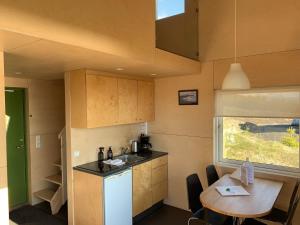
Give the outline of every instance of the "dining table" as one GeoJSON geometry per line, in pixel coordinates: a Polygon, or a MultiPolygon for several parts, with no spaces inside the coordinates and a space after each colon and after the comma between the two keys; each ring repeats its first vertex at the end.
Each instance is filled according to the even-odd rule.
{"type": "Polygon", "coordinates": [[[243,219],[250,218],[257,218],[262,217],[268,215],[271,211],[280,193],[283,186],[283,182],[276,181],[265,179],[259,178],[255,178],[254,183],[246,185],[242,184],[240,180],[232,178],[230,174],[226,174],[213,184],[201,193],[200,198],[203,207],[218,213],[229,216],[233,217],[233,225],[240,224],[243,219]],[[216,187],[223,187],[234,186],[241,186],[250,194],[245,196],[223,196],[217,191],[216,187]]]}

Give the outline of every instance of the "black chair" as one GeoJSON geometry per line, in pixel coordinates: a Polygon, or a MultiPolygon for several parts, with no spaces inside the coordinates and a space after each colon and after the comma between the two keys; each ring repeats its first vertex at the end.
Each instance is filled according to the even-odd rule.
{"type": "MultiPolygon", "coordinates": [[[[294,202],[288,215],[286,220],[284,222],[280,222],[281,224],[286,225],[292,225],[292,223],[295,213],[296,210],[299,202],[299,197],[298,195],[294,202]]],[[[241,224],[244,225],[266,225],[265,223],[258,221],[254,219],[247,219],[241,224]]]]}
{"type": "Polygon", "coordinates": [[[283,223],[286,221],[287,221],[288,215],[292,209],[296,196],[298,192],[300,181],[300,180],[297,180],[297,181],[290,199],[288,211],[287,212],[277,208],[273,208],[270,214],[261,218],[262,219],[274,222],[283,223]]]}
{"type": "Polygon", "coordinates": [[[224,216],[204,208],[200,201],[200,194],[203,192],[203,188],[201,183],[197,174],[193,174],[189,176],[186,178],[187,184],[188,199],[189,209],[193,212],[192,216],[188,221],[188,225],[189,225],[192,220],[199,220],[204,224],[218,225],[222,225],[231,223],[232,225],[232,222],[231,218],[224,216]]]}
{"type": "Polygon", "coordinates": [[[208,184],[209,186],[216,182],[216,181],[220,179],[219,178],[218,174],[214,165],[209,165],[208,167],[207,165],[206,171],[208,184]]]}

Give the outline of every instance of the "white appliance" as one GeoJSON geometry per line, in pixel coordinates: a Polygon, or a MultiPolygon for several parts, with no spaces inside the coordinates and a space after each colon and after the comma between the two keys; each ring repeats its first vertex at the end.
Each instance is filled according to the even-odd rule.
{"type": "Polygon", "coordinates": [[[117,174],[112,175],[104,178],[104,205],[105,225],[132,225],[132,172],[131,168],[128,169],[117,174]]]}

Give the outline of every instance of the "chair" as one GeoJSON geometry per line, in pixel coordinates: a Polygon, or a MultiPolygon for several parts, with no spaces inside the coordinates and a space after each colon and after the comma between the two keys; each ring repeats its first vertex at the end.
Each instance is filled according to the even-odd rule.
{"type": "Polygon", "coordinates": [[[188,221],[188,225],[189,225],[192,220],[199,220],[204,224],[219,225],[223,225],[231,222],[232,225],[232,223],[228,217],[221,215],[207,209],[203,208],[203,206],[200,201],[200,195],[203,191],[203,188],[201,183],[197,174],[193,174],[189,176],[186,178],[187,184],[188,199],[189,209],[193,212],[192,216],[188,221]]]}
{"type": "Polygon", "coordinates": [[[298,192],[300,181],[300,180],[297,180],[297,181],[290,199],[288,211],[287,212],[277,208],[273,208],[270,214],[261,218],[262,219],[274,222],[284,223],[287,219],[288,215],[292,209],[295,199],[296,195],[298,192]]]}
{"type": "Polygon", "coordinates": [[[208,184],[209,186],[216,182],[216,181],[220,179],[219,178],[218,174],[214,165],[209,165],[208,167],[207,165],[206,171],[208,184]]]}
{"type": "MultiPolygon", "coordinates": [[[[299,196],[299,194],[292,205],[291,210],[290,210],[286,220],[282,222],[280,222],[281,224],[286,225],[292,225],[293,218],[295,214],[295,212],[297,208],[299,201],[300,197],[299,196]]],[[[266,225],[265,223],[258,221],[254,219],[247,219],[241,224],[244,225],[266,225]]]]}

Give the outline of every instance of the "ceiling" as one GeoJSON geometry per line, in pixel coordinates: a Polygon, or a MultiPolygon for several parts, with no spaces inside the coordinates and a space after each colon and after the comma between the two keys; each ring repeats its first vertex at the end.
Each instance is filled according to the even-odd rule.
{"type": "Polygon", "coordinates": [[[131,75],[154,76],[163,76],[186,75],[200,72],[200,63],[198,62],[157,49],[155,49],[154,59],[148,61],[144,61],[122,57],[80,47],[60,43],[2,30],[0,32],[0,50],[5,52],[5,76],[44,79],[62,79],[65,71],[69,71],[84,68],[103,71],[107,72],[131,75]],[[117,70],[117,68],[122,68],[122,70],[117,70]]]}

